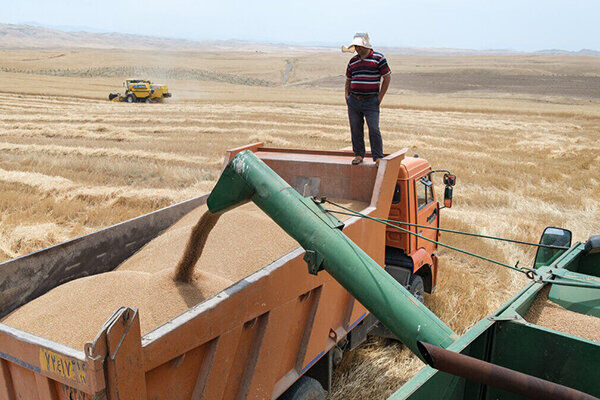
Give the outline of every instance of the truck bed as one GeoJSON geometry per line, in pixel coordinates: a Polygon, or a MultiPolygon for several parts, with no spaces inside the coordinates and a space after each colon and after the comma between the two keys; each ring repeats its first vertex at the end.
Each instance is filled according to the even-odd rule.
{"type": "MultiPolygon", "coordinates": [[[[174,267],[182,255],[192,228],[207,209],[206,205],[199,206],[177,222],[165,232],[154,239],[112,271],[74,280],[59,286],[16,310],[3,319],[2,323],[77,349],[92,341],[103,325],[120,306],[137,307],[140,317],[141,333],[145,334],[253,273],[297,248],[298,244],[280,228],[253,203],[249,203],[222,217],[211,233],[196,267],[195,280],[191,283],[172,282],[174,267]]],[[[358,201],[339,199],[339,203],[355,210],[363,210],[368,204],[358,201]]],[[[348,216],[341,216],[344,221],[348,216]]]]}
{"type": "MultiPolygon", "coordinates": [[[[90,310],[81,312],[74,325],[63,324],[61,334],[48,339],[53,334],[32,333],[32,324],[18,328],[0,323],[0,398],[37,398],[41,400],[102,398],[135,400],[200,399],[275,399],[314,365],[351,331],[358,330],[368,311],[327,273],[309,274],[303,257],[305,252],[283,234],[258,236],[266,247],[283,246],[276,253],[243,244],[259,231],[252,228],[266,217],[254,214],[252,223],[243,226],[230,211],[233,224],[221,224],[233,230],[215,233],[212,239],[231,246],[227,254],[213,254],[220,262],[214,264],[200,259],[200,275],[218,283],[213,287],[202,287],[203,279],[197,280],[196,297],[177,291],[177,296],[163,296],[156,306],[162,319],[151,322],[143,308],[122,300],[103,306],[107,313],[99,316],[90,310]],[[251,252],[261,259],[252,267],[244,261],[251,252]],[[85,331],[85,335],[63,336],[64,331],[85,331]],[[81,347],[82,338],[94,333],[94,337],[81,347]],[[241,266],[238,276],[232,265],[241,266]],[[178,310],[170,303],[178,300],[178,310]]],[[[40,318],[64,318],[63,314],[82,309],[91,296],[88,291],[68,291],[56,297],[51,310],[33,306],[42,295],[63,284],[89,280],[123,265],[114,272],[132,277],[150,273],[141,266],[167,279],[186,241],[171,240],[178,235],[187,237],[186,230],[199,216],[189,212],[205,204],[206,196],[196,198],[0,265],[0,316],[22,307],[40,318]],[[153,239],[157,240],[142,251],[137,251],[153,239]]],[[[353,200],[353,209],[368,204],[363,213],[376,217],[388,217],[399,169],[406,149],[385,157],[377,169],[372,162],[351,166],[352,153],[273,149],[256,144],[228,151],[225,163],[243,149],[250,149],[301,194],[353,200]]],[[[347,220],[343,232],[375,260],[383,266],[385,247],[385,227],[375,222],[354,217],[347,220]]],[[[136,298],[140,286],[155,296],[157,289],[149,279],[136,283],[130,278],[119,293],[136,298]]],[[[103,291],[102,302],[115,301],[109,293],[103,291]]],[[[238,213],[252,213],[251,206],[239,208],[238,213]]]]}

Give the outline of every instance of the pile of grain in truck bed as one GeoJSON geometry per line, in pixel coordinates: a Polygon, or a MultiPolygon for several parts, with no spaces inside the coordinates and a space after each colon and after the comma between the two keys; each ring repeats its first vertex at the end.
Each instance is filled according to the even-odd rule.
{"type": "Polygon", "coordinates": [[[571,311],[564,308],[548,299],[548,295],[550,288],[547,287],[541,290],[534,302],[524,317],[526,321],[545,327],[590,340],[600,342],[600,318],[571,311]]]}
{"type": "MultiPolygon", "coordinates": [[[[24,305],[6,317],[2,322],[8,325],[51,340],[79,349],[87,342],[93,339],[107,319],[121,306],[138,307],[142,334],[148,332],[289,252],[298,247],[297,242],[288,235],[253,203],[249,203],[222,215],[206,241],[202,255],[196,265],[193,280],[189,283],[175,282],[173,278],[175,266],[183,254],[191,229],[207,209],[205,205],[193,210],[162,234],[150,242],[113,271],[78,279],[59,286],[42,296],[24,305]]],[[[361,210],[366,207],[365,203],[341,199],[341,204],[356,210],[361,210]]]]}

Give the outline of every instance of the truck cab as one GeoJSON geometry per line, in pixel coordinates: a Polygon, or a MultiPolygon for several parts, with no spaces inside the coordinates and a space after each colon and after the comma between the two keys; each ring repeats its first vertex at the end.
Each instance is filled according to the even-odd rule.
{"type": "Polygon", "coordinates": [[[446,184],[444,203],[446,205],[441,207],[435,196],[435,188],[433,182],[433,174],[438,171],[433,171],[428,161],[416,156],[403,158],[399,171],[388,219],[399,222],[398,226],[423,237],[419,237],[388,226],[386,230],[385,268],[394,278],[407,288],[419,301],[424,302],[424,293],[434,293],[436,286],[438,262],[436,255],[437,244],[426,239],[437,241],[439,236],[439,231],[434,228],[439,228],[440,208],[451,207],[452,197],[452,187],[455,182],[455,176],[447,172],[443,179],[446,184]],[[422,227],[409,225],[404,223],[419,225],[422,227]]]}

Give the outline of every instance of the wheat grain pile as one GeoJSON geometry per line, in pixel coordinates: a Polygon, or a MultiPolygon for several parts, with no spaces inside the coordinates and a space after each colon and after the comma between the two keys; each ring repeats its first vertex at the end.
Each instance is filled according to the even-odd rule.
{"type": "Polygon", "coordinates": [[[547,298],[551,287],[547,286],[537,296],[534,302],[524,317],[526,321],[545,327],[590,340],[600,342],[600,318],[568,310],[555,303],[547,298]]]}
{"type": "MultiPolygon", "coordinates": [[[[148,332],[203,301],[297,247],[297,243],[251,202],[224,214],[219,218],[213,218],[205,205],[199,207],[185,216],[164,233],[153,240],[113,271],[68,282],[17,309],[3,320],[5,324],[81,350],[84,344],[94,338],[105,321],[121,306],[138,307],[142,334],[148,332]],[[187,246],[195,244],[198,238],[205,241],[202,253],[197,262],[187,266],[188,282],[174,281],[176,264],[181,260],[187,246]],[[211,232],[207,239],[197,227],[202,226],[211,232]],[[218,219],[218,223],[210,231],[210,225],[218,219]],[[206,218],[212,218],[211,224],[206,224],[206,218]]],[[[340,200],[341,204],[356,210],[361,210],[367,205],[361,202],[340,200]]]]}

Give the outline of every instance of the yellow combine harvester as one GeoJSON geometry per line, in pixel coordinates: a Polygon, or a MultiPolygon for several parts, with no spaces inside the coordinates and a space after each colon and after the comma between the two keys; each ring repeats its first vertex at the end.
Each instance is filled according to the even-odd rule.
{"type": "Polygon", "coordinates": [[[123,84],[126,90],[124,95],[117,93],[109,93],[109,100],[120,102],[125,101],[129,103],[140,102],[148,103],[161,101],[165,98],[171,97],[173,95],[168,92],[168,87],[165,85],[153,83],[147,80],[130,79],[132,80],[126,80],[123,84]]]}

